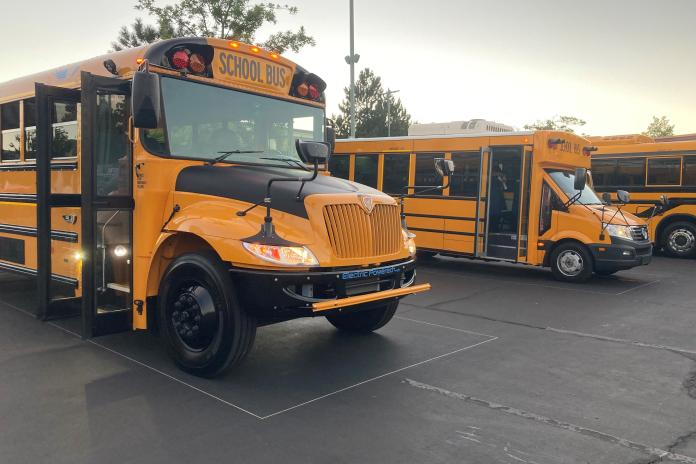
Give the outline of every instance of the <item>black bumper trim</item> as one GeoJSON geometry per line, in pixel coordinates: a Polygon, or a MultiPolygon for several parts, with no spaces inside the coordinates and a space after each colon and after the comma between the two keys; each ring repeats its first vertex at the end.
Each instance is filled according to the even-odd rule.
{"type": "Polygon", "coordinates": [[[649,264],[652,259],[652,243],[649,241],[642,241],[638,242],[612,237],[611,236],[612,244],[593,244],[588,245],[593,257],[595,270],[606,271],[624,270],[643,265],[649,264]]]}

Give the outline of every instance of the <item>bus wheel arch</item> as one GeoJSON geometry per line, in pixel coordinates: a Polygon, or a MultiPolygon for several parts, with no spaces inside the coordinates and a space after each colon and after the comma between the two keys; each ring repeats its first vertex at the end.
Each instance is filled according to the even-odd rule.
{"type": "Polygon", "coordinates": [[[674,214],[662,220],[656,229],[656,233],[655,242],[657,246],[664,248],[664,251],[671,256],[689,258],[696,256],[696,217],[686,214],[674,214]]]}
{"type": "Polygon", "coordinates": [[[587,246],[579,240],[570,238],[566,238],[554,243],[549,250],[545,259],[545,264],[550,267],[554,277],[558,280],[570,282],[583,282],[591,278],[594,268],[594,262],[592,254],[587,246]]]}

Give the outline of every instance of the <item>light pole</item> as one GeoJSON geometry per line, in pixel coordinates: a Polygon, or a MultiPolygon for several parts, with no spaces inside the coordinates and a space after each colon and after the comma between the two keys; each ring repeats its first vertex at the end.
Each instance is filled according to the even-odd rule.
{"type": "Polygon", "coordinates": [[[392,95],[401,91],[399,90],[392,90],[388,89],[384,94],[386,96],[387,100],[387,123],[388,135],[386,136],[390,137],[391,131],[391,95],[392,95]]]}
{"type": "Polygon", "coordinates": [[[349,0],[350,33],[350,55],[345,57],[346,62],[350,65],[350,90],[349,95],[350,127],[351,125],[350,134],[350,138],[355,138],[356,132],[355,105],[355,64],[359,61],[360,55],[354,53],[354,0],[349,0]]]}

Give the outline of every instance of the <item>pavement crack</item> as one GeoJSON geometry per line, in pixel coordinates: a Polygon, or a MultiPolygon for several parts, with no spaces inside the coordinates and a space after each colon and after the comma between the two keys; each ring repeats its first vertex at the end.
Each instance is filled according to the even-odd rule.
{"type": "Polygon", "coordinates": [[[696,458],[683,455],[673,452],[668,449],[662,449],[603,432],[520,409],[486,400],[462,393],[455,392],[407,378],[403,382],[412,387],[441,395],[453,399],[477,405],[509,415],[518,417],[602,441],[643,453],[653,458],[653,462],[672,462],[696,464],[696,458]]]}

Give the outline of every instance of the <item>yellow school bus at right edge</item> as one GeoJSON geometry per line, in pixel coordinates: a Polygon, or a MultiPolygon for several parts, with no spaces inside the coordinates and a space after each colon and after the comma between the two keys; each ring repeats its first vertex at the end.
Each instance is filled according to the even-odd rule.
{"type": "Polygon", "coordinates": [[[668,255],[685,258],[696,258],[696,141],[692,140],[681,141],[659,142],[645,136],[630,136],[592,137],[592,143],[598,146],[598,150],[592,154],[592,169],[594,185],[601,192],[614,192],[617,188],[629,191],[632,197],[627,209],[638,216],[645,218],[656,247],[663,249],[668,255]]]}
{"type": "MultiPolygon", "coordinates": [[[[587,139],[566,132],[537,131],[523,132],[339,140],[330,163],[331,175],[357,181],[403,199],[403,219],[414,239],[421,255],[445,255],[550,267],[558,280],[577,282],[586,280],[594,274],[604,275],[650,263],[652,254],[652,246],[645,221],[621,209],[623,205],[611,205],[599,198],[592,187],[589,172],[592,151],[597,150],[587,139]],[[427,189],[438,177],[432,165],[435,157],[454,161],[454,172],[441,190],[427,189]]],[[[624,203],[630,202],[626,192],[618,192],[624,203]]]]}

